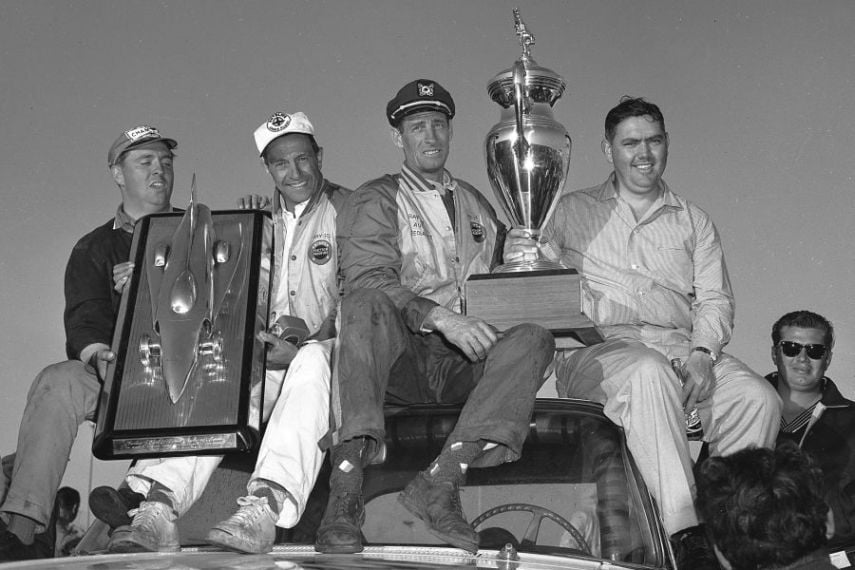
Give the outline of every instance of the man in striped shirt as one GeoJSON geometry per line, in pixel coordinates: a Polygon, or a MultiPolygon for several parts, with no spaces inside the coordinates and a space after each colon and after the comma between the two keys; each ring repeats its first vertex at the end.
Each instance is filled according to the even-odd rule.
{"type": "Polygon", "coordinates": [[[556,362],[558,392],[560,396],[585,398],[603,402],[606,415],[625,430],[629,447],[647,484],[659,504],[666,530],[671,533],[679,561],[686,559],[687,550],[706,547],[693,503],[695,486],[683,412],[697,407],[711,455],[729,454],[749,446],[770,447],[775,441],[781,402],[769,384],[740,361],[721,351],[730,339],[733,325],[734,301],[718,232],[706,212],[674,193],[662,178],[667,162],[669,141],[660,108],[642,99],[624,98],[606,117],[602,150],[613,171],[602,185],[563,195],[543,232],[541,244],[536,244],[520,230],[512,230],[506,242],[505,261],[531,258],[539,252],[578,270],[583,278],[583,311],[598,325],[606,342],[559,356],[556,362]],[[680,359],[684,384],[672,368],[673,359],[680,359]]]}

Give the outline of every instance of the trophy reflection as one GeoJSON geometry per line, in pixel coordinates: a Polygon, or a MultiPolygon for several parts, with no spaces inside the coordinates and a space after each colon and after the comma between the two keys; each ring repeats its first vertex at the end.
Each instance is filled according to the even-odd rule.
{"type": "MultiPolygon", "coordinates": [[[[542,229],[549,219],[559,198],[568,174],[572,142],[566,130],[554,117],[552,107],[565,91],[565,80],[552,70],[539,66],[530,55],[535,39],[523,22],[518,9],[514,9],[515,31],[523,53],[512,67],[496,75],[488,84],[488,94],[502,108],[500,120],[487,134],[485,146],[488,175],[496,197],[512,226],[523,229],[539,243],[542,229]]],[[[513,261],[497,267],[492,274],[470,276],[466,284],[466,313],[482,318],[501,331],[523,322],[539,324],[550,330],[557,337],[574,337],[586,345],[602,340],[592,322],[581,313],[581,298],[578,272],[540,255],[537,259],[513,261]]]]}

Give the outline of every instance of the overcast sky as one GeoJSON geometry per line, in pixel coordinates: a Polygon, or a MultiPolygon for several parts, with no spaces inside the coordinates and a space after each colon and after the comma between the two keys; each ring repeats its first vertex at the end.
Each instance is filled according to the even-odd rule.
{"type": "MultiPolygon", "coordinates": [[[[200,200],[216,209],[230,208],[241,193],[271,193],[272,187],[253,150],[252,131],[275,111],[304,111],[316,125],[327,177],[350,188],[400,165],[400,155],[389,139],[384,106],[403,83],[422,76],[438,81],[452,93],[458,106],[449,170],[480,188],[492,199],[483,156],[483,138],[500,115],[485,89],[492,76],[511,66],[520,53],[513,31],[512,1],[501,0],[86,1],[1,0],[0,5],[0,267],[1,455],[13,451],[27,391],[38,370],[64,357],[62,272],[74,241],[112,216],[120,198],[106,167],[106,148],[121,131],[146,122],[178,140],[173,204],[187,205],[191,175],[196,172],[200,200]]],[[[523,18],[535,36],[534,59],[567,78],[567,94],[555,105],[555,117],[567,127],[574,142],[567,190],[601,183],[609,171],[600,150],[604,114],[625,94],[644,96],[662,107],[672,144],[666,179],[673,189],[708,211],[721,233],[737,301],[736,331],[728,350],[762,373],[771,371],[769,328],[786,311],[809,307],[833,320],[839,336],[830,373],[848,396],[855,397],[855,304],[852,300],[855,223],[855,84],[855,3],[850,0],[683,1],[679,0],[527,0],[521,4],[523,18]]],[[[69,481],[83,491],[89,485],[85,443],[75,454],[69,481]]]]}

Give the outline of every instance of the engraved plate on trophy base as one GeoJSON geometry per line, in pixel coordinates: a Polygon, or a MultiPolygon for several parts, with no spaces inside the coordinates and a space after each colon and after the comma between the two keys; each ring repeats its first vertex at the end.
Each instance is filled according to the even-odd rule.
{"type": "Polygon", "coordinates": [[[265,346],[255,336],[266,327],[270,284],[272,225],[269,214],[260,211],[240,210],[215,212],[191,203],[195,216],[180,213],[151,215],[137,223],[129,257],[135,264],[133,275],[121,302],[112,347],[118,358],[109,366],[99,402],[93,452],[100,459],[137,458],[253,451],[260,441],[261,421],[257,398],[263,393],[265,346]]]}
{"type": "Polygon", "coordinates": [[[570,269],[472,275],[465,283],[465,314],[481,318],[501,331],[522,323],[538,324],[549,330],[556,338],[573,337],[586,346],[603,341],[592,321],[581,312],[580,278],[576,270],[570,269]]]}

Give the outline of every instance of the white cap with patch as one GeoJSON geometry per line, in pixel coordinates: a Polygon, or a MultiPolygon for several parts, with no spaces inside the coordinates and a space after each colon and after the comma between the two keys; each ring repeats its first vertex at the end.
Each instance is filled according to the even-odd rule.
{"type": "Polygon", "coordinates": [[[314,136],[314,127],[305,114],[301,112],[290,114],[282,112],[276,112],[264,123],[258,127],[254,133],[254,138],[259,154],[262,155],[266,147],[275,139],[287,134],[298,133],[314,136]]]}

